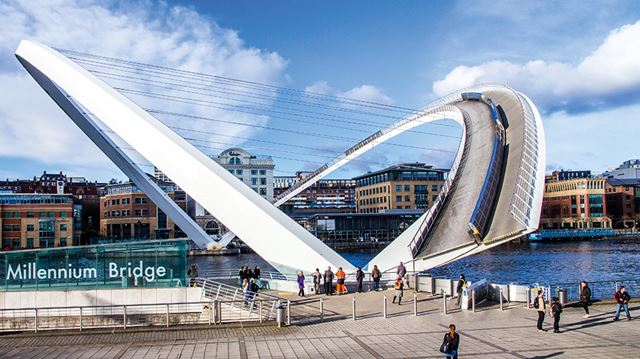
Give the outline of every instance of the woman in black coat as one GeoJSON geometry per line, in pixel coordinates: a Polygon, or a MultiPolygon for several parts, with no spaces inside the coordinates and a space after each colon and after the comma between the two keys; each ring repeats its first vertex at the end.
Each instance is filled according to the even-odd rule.
{"type": "Polygon", "coordinates": [[[588,285],[589,284],[585,281],[581,281],[580,301],[586,314],[583,318],[588,318],[589,316],[589,311],[588,307],[591,303],[590,302],[591,294],[591,290],[588,285]]]}
{"type": "Polygon", "coordinates": [[[455,330],[456,329],[454,324],[449,324],[449,331],[444,337],[443,342],[441,346],[440,351],[444,354],[445,358],[450,358],[457,359],[458,348],[460,339],[459,334],[456,333],[455,330]]]}

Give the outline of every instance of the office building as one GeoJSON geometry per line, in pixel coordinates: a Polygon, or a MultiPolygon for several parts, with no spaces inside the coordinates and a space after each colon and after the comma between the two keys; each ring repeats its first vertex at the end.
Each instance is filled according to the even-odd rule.
{"type": "Polygon", "coordinates": [[[446,178],[447,170],[435,169],[422,163],[412,163],[392,166],[382,170],[365,174],[354,178],[356,182],[356,207],[358,213],[376,213],[393,209],[416,209],[424,211],[430,207],[437,197],[446,178]]]}
{"type": "Polygon", "coordinates": [[[607,215],[607,207],[605,195],[606,179],[594,179],[580,178],[569,180],[546,183],[542,206],[540,229],[575,229],[598,228],[612,228],[612,222],[607,215]]]}

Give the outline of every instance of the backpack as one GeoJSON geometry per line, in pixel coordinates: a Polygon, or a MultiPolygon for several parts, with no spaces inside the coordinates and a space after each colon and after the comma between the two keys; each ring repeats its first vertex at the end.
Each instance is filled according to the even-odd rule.
{"type": "Polygon", "coordinates": [[[539,303],[538,298],[537,296],[534,300],[533,306],[535,307],[533,308],[539,309],[539,303]]]}

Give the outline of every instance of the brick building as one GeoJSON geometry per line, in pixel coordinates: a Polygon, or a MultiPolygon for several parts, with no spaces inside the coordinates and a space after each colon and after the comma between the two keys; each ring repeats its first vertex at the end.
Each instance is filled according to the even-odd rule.
{"type": "Polygon", "coordinates": [[[570,180],[546,183],[540,223],[540,229],[562,229],[611,228],[612,224],[611,218],[607,216],[607,205],[605,196],[606,180],[602,179],[579,178],[570,180]]]}
{"type": "Polygon", "coordinates": [[[2,245],[2,250],[9,250],[54,247],[63,247],[80,243],[79,230],[82,213],[81,205],[75,204],[76,200],[73,195],[57,194],[20,194],[6,193],[0,195],[0,220],[1,224],[0,241],[2,245]]]}
{"type": "MultiPolygon", "coordinates": [[[[100,236],[114,238],[134,238],[147,239],[152,238],[161,239],[185,237],[185,235],[162,210],[157,207],[132,181],[126,183],[110,184],[101,188],[100,205],[100,236]]],[[[186,210],[186,197],[185,192],[176,189],[175,185],[159,182],[159,186],[184,210],[186,210]]]]}
{"type": "Polygon", "coordinates": [[[640,229],[640,180],[636,179],[608,179],[606,185],[606,200],[607,214],[612,220],[613,227],[617,229],[640,229]]]}

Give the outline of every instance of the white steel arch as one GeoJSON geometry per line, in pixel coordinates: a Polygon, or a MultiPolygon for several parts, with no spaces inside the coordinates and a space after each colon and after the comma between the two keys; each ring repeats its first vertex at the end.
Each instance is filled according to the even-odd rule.
{"type": "MultiPolygon", "coordinates": [[[[215,162],[134,103],[75,63],[56,51],[44,45],[29,41],[22,41],[16,52],[16,56],[34,78],[87,135],[170,216],[193,239],[202,247],[208,239],[202,230],[188,229],[193,224],[184,213],[171,208],[169,199],[161,196],[161,192],[127,156],[121,152],[95,121],[83,111],[85,109],[163,172],[267,261],[283,272],[299,270],[311,271],[321,266],[343,267],[348,273],[354,269],[351,264],[279,210],[277,206],[343,165],[385,141],[424,123],[444,119],[452,119],[462,125],[463,133],[455,163],[462,159],[468,125],[481,120],[463,112],[458,104],[462,102],[461,94],[466,91],[507,90],[521,99],[512,106],[529,107],[529,120],[535,123],[540,154],[537,158],[533,196],[536,201],[529,201],[527,213],[522,226],[512,233],[493,235],[492,243],[477,243],[440,250],[430,255],[421,254],[420,269],[436,266],[485,249],[534,230],[540,214],[544,176],[544,137],[540,116],[532,102],[522,94],[502,86],[477,86],[459,91],[436,102],[362,141],[316,171],[311,176],[276,200],[275,206],[264,199],[215,162]]],[[[416,257],[417,249],[411,247],[424,222],[439,213],[428,211],[371,262],[386,270],[393,268],[399,260],[417,263],[416,257]]],[[[460,175],[453,170],[448,180],[454,181],[460,175]]],[[[474,176],[470,173],[463,176],[474,176]]]]}

